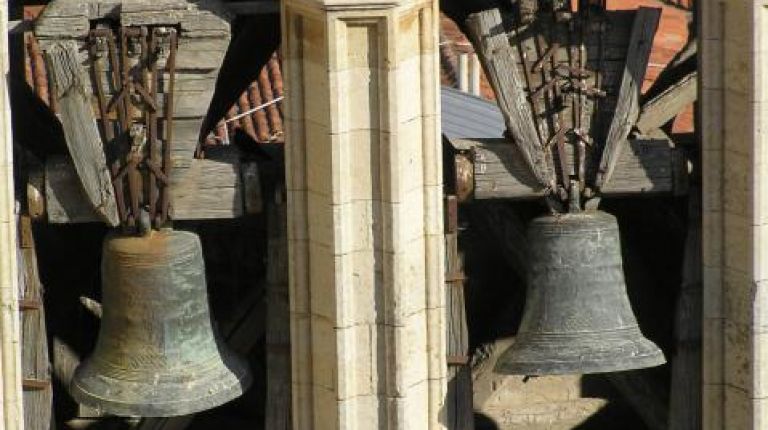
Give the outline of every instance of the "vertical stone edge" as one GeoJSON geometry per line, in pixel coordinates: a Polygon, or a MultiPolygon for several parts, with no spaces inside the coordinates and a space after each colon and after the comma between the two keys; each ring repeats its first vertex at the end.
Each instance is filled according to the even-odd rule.
{"type": "Polygon", "coordinates": [[[0,270],[0,379],[2,386],[0,393],[2,404],[0,408],[0,426],[6,430],[23,429],[23,420],[20,328],[18,302],[19,298],[16,235],[16,219],[13,170],[13,145],[11,125],[8,78],[9,68],[8,23],[8,1],[3,1],[0,5],[0,29],[2,36],[0,43],[0,56],[2,75],[0,86],[0,270]]]}
{"type": "Polygon", "coordinates": [[[704,430],[723,430],[724,419],[723,324],[722,244],[723,238],[722,209],[723,155],[723,105],[722,83],[723,77],[722,63],[716,59],[722,59],[723,10],[725,6],[721,1],[698,2],[701,48],[699,97],[702,111],[700,124],[705,128],[702,132],[702,168],[706,173],[702,175],[703,247],[704,279],[702,351],[703,356],[702,421],[704,430]]]}

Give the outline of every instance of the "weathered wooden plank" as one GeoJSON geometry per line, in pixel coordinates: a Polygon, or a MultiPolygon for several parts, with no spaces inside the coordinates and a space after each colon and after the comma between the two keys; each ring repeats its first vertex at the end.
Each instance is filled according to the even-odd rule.
{"type": "Polygon", "coordinates": [[[446,327],[448,374],[448,391],[446,395],[446,411],[447,421],[446,425],[448,430],[474,430],[473,397],[471,370],[469,363],[469,338],[467,325],[464,292],[465,280],[463,265],[463,257],[459,249],[458,204],[456,196],[449,195],[445,200],[445,233],[444,237],[446,249],[445,255],[446,301],[447,316],[446,327]]]}
{"type": "MultiPolygon", "coordinates": [[[[543,196],[545,189],[532,175],[515,148],[503,139],[457,139],[451,141],[456,148],[471,151],[471,156],[474,166],[474,199],[525,199],[543,196]]],[[[674,191],[675,176],[682,173],[677,171],[681,166],[676,162],[677,152],[671,148],[667,140],[653,139],[629,140],[625,145],[631,149],[623,152],[616,163],[616,174],[603,190],[603,195],[621,195],[645,193],[670,193],[674,191]]],[[[573,166],[573,150],[569,145],[567,152],[569,166],[573,166]]]]}
{"type": "Polygon", "coordinates": [[[22,301],[30,303],[36,303],[38,306],[22,309],[21,321],[22,327],[22,370],[24,381],[29,383],[24,384],[23,402],[24,406],[24,428],[28,430],[47,430],[51,429],[53,390],[51,384],[51,366],[49,361],[47,335],[45,320],[45,311],[42,305],[43,292],[38,270],[37,256],[32,232],[31,221],[28,216],[24,215],[20,217],[19,230],[19,245],[20,287],[22,301]]]}
{"type": "Polygon", "coordinates": [[[647,134],[654,129],[660,127],[670,121],[685,109],[689,105],[695,101],[697,97],[697,87],[698,73],[695,71],[686,75],[655,97],[647,101],[642,107],[636,126],[641,134],[647,134]]]}
{"type": "Polygon", "coordinates": [[[231,147],[221,156],[210,155],[216,158],[198,159],[174,156],[173,173],[171,180],[171,203],[173,210],[172,219],[219,219],[234,218],[244,215],[239,155],[235,148],[231,147]]]}
{"type": "Polygon", "coordinates": [[[192,37],[229,35],[232,16],[222,3],[209,0],[196,1],[172,0],[134,0],[128,1],[100,0],[98,1],[63,1],[53,2],[45,9],[36,26],[36,32],[39,36],[60,39],[80,38],[86,36],[90,26],[89,20],[108,18],[120,20],[122,25],[178,25],[181,29],[184,37],[192,37]]]}
{"type": "Polygon", "coordinates": [[[536,181],[543,186],[550,186],[554,184],[554,176],[550,167],[551,163],[544,152],[535,126],[523,83],[516,66],[520,61],[515,49],[510,44],[499,9],[490,9],[468,16],[467,26],[477,52],[496,94],[498,104],[514,142],[520,149],[520,153],[536,181]]]}
{"type": "Polygon", "coordinates": [[[640,93],[652,46],[652,42],[657,29],[662,9],[641,7],[638,10],[634,20],[622,82],[614,115],[608,130],[595,184],[600,191],[607,187],[623,151],[626,140],[639,115],[639,107],[640,93]]]}
{"type": "Polygon", "coordinates": [[[183,37],[193,37],[228,36],[230,32],[230,21],[232,17],[221,2],[207,0],[191,2],[183,2],[185,5],[184,9],[168,9],[165,5],[169,1],[151,1],[134,0],[122,3],[120,18],[121,24],[125,26],[152,25],[176,25],[180,26],[183,37]]]}
{"type": "Polygon", "coordinates": [[[55,97],[59,100],[59,113],[68,148],[80,182],[89,203],[101,220],[112,226],[119,225],[119,217],[110,174],[107,164],[101,139],[90,103],[89,79],[76,59],[76,44],[70,41],[55,44],[47,51],[48,69],[55,83],[56,93],[55,97]]]}
{"type": "MultiPolygon", "coordinates": [[[[230,147],[225,154],[217,156],[212,154],[210,159],[200,160],[177,155],[173,157],[173,174],[171,178],[171,196],[174,220],[194,219],[233,218],[243,215],[243,202],[239,155],[234,147],[230,147]]],[[[86,202],[71,161],[65,157],[50,157],[45,164],[45,196],[48,219],[50,223],[75,223],[94,222],[99,220],[86,202]]]]}

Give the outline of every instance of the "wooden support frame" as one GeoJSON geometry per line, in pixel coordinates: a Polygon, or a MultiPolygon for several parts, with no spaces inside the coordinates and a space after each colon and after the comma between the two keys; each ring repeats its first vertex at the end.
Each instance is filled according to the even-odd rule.
{"type": "MultiPolygon", "coordinates": [[[[545,195],[546,189],[536,181],[525,164],[516,147],[504,139],[454,139],[450,141],[456,151],[463,154],[460,161],[456,163],[456,172],[457,188],[464,190],[460,196],[463,201],[471,199],[510,199],[514,200],[538,198],[545,195]]],[[[604,196],[612,196],[668,193],[685,194],[686,181],[679,179],[687,174],[684,154],[671,146],[668,140],[644,138],[624,141],[626,147],[616,162],[617,167],[613,178],[602,191],[604,196]]]]}
{"type": "Polygon", "coordinates": [[[621,86],[619,92],[618,101],[612,121],[609,127],[600,162],[596,183],[597,187],[602,190],[604,195],[613,185],[609,182],[616,171],[624,149],[624,143],[637,120],[640,110],[640,93],[652,46],[652,42],[660,21],[661,9],[641,7],[638,10],[633,24],[621,86]]]}
{"type": "MultiPolygon", "coordinates": [[[[234,147],[226,147],[217,154],[212,151],[208,159],[196,159],[185,157],[173,157],[174,173],[172,180],[171,202],[174,220],[213,219],[229,219],[260,211],[261,189],[258,179],[258,167],[253,163],[241,163],[239,151],[234,147]]],[[[27,185],[35,190],[35,195],[42,198],[39,206],[46,208],[37,213],[38,218],[46,218],[48,222],[56,224],[96,222],[101,221],[85,196],[71,161],[68,157],[51,157],[46,162],[44,168],[33,173],[31,177],[39,179],[27,185]]]]}

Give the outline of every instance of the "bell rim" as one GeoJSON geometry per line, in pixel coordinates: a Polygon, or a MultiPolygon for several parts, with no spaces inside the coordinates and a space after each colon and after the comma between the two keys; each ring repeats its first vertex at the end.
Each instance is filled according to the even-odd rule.
{"type": "Polygon", "coordinates": [[[498,374],[541,376],[550,375],[585,374],[594,374],[618,372],[656,367],[666,363],[666,359],[662,352],[648,356],[634,357],[623,362],[617,362],[616,360],[594,361],[546,362],[531,363],[525,362],[520,362],[513,364],[497,364],[494,370],[498,374]]]}
{"type": "Polygon", "coordinates": [[[552,349],[562,351],[560,356],[539,351],[540,356],[547,357],[537,360],[523,360],[514,356],[524,355],[530,346],[514,344],[502,353],[493,369],[498,374],[522,375],[551,375],[608,373],[647,368],[663,365],[667,362],[663,352],[656,344],[646,338],[622,343],[622,345],[603,345],[599,348],[594,348],[590,345],[582,345],[583,349],[580,353],[566,354],[562,353],[564,347],[552,344],[552,349]],[[606,350],[617,350],[621,353],[602,357],[599,353],[606,350]],[[634,348],[626,348],[629,344],[634,348]]]}
{"type": "Polygon", "coordinates": [[[233,354],[227,357],[227,365],[222,365],[219,372],[213,372],[197,380],[202,391],[205,386],[204,381],[220,381],[228,379],[227,384],[212,393],[195,397],[190,396],[182,399],[176,398],[165,400],[154,398],[148,395],[157,385],[150,381],[129,381],[134,387],[132,391],[147,394],[141,397],[142,401],[131,401],[118,399],[114,396],[110,396],[94,388],[105,384],[104,379],[110,379],[115,383],[125,382],[117,379],[100,377],[97,373],[88,373],[90,362],[86,361],[77,368],[69,386],[69,392],[73,399],[79,403],[95,408],[116,416],[167,417],[186,415],[214,408],[222,405],[243,395],[252,385],[253,379],[251,371],[243,360],[233,354]],[[97,378],[102,380],[96,384],[97,378]]]}

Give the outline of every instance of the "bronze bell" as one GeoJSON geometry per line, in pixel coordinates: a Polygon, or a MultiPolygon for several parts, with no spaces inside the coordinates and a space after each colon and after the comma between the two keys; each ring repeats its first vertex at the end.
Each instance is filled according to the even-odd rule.
{"type": "Polygon", "coordinates": [[[75,400],[113,415],[154,417],[184,415],[215,407],[241,395],[251,383],[251,375],[246,363],[229,350],[214,330],[209,309],[201,245],[197,234],[165,229],[142,236],[109,235],[104,241],[102,266],[103,312],[98,339],[94,352],[76,370],[69,389],[75,400]]]}
{"type": "Polygon", "coordinates": [[[618,227],[615,217],[602,211],[588,211],[538,217],[532,221],[528,229],[529,257],[527,297],[522,320],[515,343],[498,359],[496,369],[499,373],[532,375],[612,372],[656,366],[666,362],[660,349],[642,335],[630,305],[624,280],[618,227]]]}

